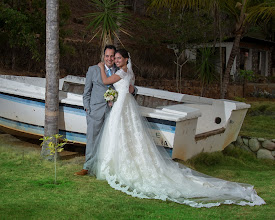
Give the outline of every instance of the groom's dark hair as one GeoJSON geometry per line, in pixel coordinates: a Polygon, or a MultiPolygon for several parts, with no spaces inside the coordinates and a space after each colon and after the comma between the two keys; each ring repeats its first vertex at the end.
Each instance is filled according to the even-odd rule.
{"type": "Polygon", "coordinates": [[[108,49],[113,49],[115,53],[116,51],[116,47],[113,45],[106,45],[104,49],[104,55],[107,48],[108,49]]]}

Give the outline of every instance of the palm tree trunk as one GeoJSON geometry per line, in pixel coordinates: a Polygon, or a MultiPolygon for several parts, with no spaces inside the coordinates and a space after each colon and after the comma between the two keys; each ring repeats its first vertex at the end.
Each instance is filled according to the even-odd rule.
{"type": "Polygon", "coordinates": [[[15,48],[12,48],[12,63],[11,61],[12,65],[11,67],[13,71],[15,70],[16,60],[16,55],[15,48]]]}
{"type": "Polygon", "coordinates": [[[213,54],[215,51],[216,44],[217,40],[217,36],[216,38],[217,34],[217,28],[219,28],[219,22],[218,15],[219,17],[218,8],[216,4],[214,6],[214,17],[213,15],[214,19],[213,25],[214,27],[214,35],[213,33],[214,37],[213,48],[213,54]]]}
{"type": "Polygon", "coordinates": [[[177,62],[176,76],[176,82],[177,92],[179,92],[179,82],[180,84],[179,79],[180,81],[179,76],[179,62],[180,58],[178,55],[177,59],[176,64],[177,62]]]}
{"type": "Polygon", "coordinates": [[[232,49],[230,55],[229,60],[228,60],[224,76],[223,83],[222,87],[221,98],[225,98],[226,94],[227,94],[227,90],[229,82],[230,74],[235,58],[239,50],[240,39],[241,39],[243,33],[245,28],[244,25],[246,15],[245,14],[247,0],[243,0],[242,4],[241,2],[240,5],[241,6],[240,15],[238,21],[236,22],[235,33],[235,38],[232,49]]]}
{"type": "Polygon", "coordinates": [[[235,39],[233,45],[228,62],[227,63],[227,64],[224,76],[222,88],[221,98],[225,98],[226,95],[229,82],[230,74],[235,58],[239,49],[240,40],[242,35],[243,34],[237,34],[235,37],[235,39]]]}
{"type": "MultiPolygon", "coordinates": [[[[114,45],[117,49],[118,48],[121,46],[120,38],[121,32],[120,30],[121,24],[118,20],[116,23],[118,27],[119,27],[115,33],[114,40],[114,45]]],[[[122,7],[118,7],[117,9],[117,13],[119,14],[123,13],[123,9],[125,9],[121,6],[123,6],[125,2],[126,1],[122,0],[121,1],[120,0],[118,4],[122,7]]]]}
{"type": "Polygon", "coordinates": [[[218,17],[219,19],[218,20],[219,36],[219,49],[220,65],[220,74],[219,72],[220,76],[220,94],[222,94],[222,90],[223,78],[223,57],[224,57],[222,48],[221,43],[222,45],[222,37],[221,22],[220,15],[218,17]]]}
{"type": "MultiPolygon", "coordinates": [[[[44,136],[47,137],[52,136],[59,133],[58,125],[59,107],[59,0],[47,0],[46,3],[46,83],[45,106],[45,117],[44,136]]],[[[53,155],[49,157],[48,143],[46,142],[42,147],[41,156],[46,159],[53,160],[53,155]]]]}

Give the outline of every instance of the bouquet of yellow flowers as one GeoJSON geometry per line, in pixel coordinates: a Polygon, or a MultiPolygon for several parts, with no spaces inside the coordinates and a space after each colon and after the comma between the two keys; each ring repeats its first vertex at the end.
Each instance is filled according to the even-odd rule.
{"type": "Polygon", "coordinates": [[[104,98],[108,103],[111,108],[113,104],[117,99],[118,97],[118,92],[115,90],[111,88],[107,88],[109,89],[104,93],[104,98]]]}

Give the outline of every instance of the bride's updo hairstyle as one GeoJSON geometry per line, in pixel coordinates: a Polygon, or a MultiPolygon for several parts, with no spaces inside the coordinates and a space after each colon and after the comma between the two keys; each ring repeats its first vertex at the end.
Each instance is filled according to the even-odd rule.
{"type": "Polygon", "coordinates": [[[122,49],[118,49],[115,53],[115,54],[118,53],[124,58],[129,58],[129,54],[128,51],[123,48],[122,49]]]}

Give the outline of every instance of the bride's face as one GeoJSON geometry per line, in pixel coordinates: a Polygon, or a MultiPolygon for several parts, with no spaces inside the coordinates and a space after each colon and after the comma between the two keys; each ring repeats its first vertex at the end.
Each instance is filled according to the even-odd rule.
{"type": "Polygon", "coordinates": [[[127,65],[128,58],[121,57],[123,56],[119,53],[116,53],[115,56],[115,63],[117,67],[121,68],[127,65]]]}

